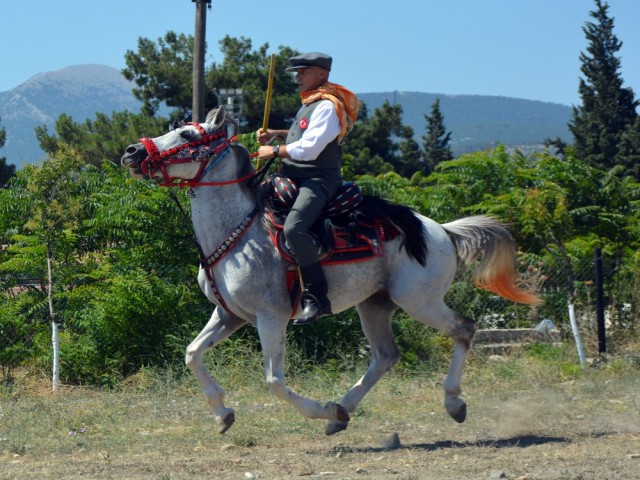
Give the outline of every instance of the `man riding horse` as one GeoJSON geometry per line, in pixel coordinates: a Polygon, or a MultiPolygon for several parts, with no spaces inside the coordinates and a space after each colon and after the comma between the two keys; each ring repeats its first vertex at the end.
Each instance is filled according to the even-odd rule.
{"type": "Polygon", "coordinates": [[[309,230],[319,217],[324,208],[342,184],[341,169],[341,143],[356,121],[359,102],[355,94],[343,87],[328,81],[332,58],[324,53],[312,52],[290,58],[287,70],[295,73],[302,100],[302,105],[289,130],[258,130],[257,139],[261,145],[258,154],[263,161],[276,157],[282,158],[281,174],[291,179],[298,187],[299,193],[286,219],[283,232],[288,243],[295,255],[304,287],[304,292],[301,299],[303,311],[293,324],[299,325],[311,323],[324,316],[331,314],[331,304],[328,298],[328,285],[319,261],[316,242],[309,230]],[[286,138],[285,145],[264,145],[277,137],[286,138]]]}

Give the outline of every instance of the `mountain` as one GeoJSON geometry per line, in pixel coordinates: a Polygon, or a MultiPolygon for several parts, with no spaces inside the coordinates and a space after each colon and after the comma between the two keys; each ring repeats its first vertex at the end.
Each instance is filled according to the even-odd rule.
{"type": "Polygon", "coordinates": [[[0,155],[7,158],[7,162],[20,168],[26,163],[35,163],[45,156],[40,149],[34,133],[35,126],[47,125],[51,134],[59,114],[66,113],[72,116],[75,121],[83,121],[88,118],[93,118],[98,111],[109,115],[115,111],[139,111],[141,103],[132,96],[133,84],[125,79],[117,69],[102,65],[75,65],[55,71],[38,74],[12,90],[0,93],[0,125],[6,129],[7,141],[0,155]]]}
{"type": "Polygon", "coordinates": [[[573,108],[560,104],[497,96],[465,95],[451,95],[413,92],[358,93],[358,98],[366,104],[369,115],[386,101],[392,104],[401,104],[403,111],[403,123],[412,127],[415,133],[415,140],[422,144],[421,136],[426,133],[426,121],[424,115],[431,114],[431,108],[436,99],[440,99],[440,109],[443,115],[446,130],[451,132],[451,145],[454,155],[483,149],[501,143],[507,146],[529,150],[540,147],[545,139],[559,137],[570,144],[572,137],[567,125],[571,118],[573,108]]]}
{"type": "MultiPolygon", "coordinates": [[[[451,144],[454,155],[485,148],[500,143],[525,150],[539,147],[545,139],[559,137],[568,142],[571,138],[567,125],[571,117],[571,107],[558,104],[497,96],[455,95],[394,91],[382,93],[362,93],[357,95],[366,105],[370,114],[386,101],[401,104],[403,109],[403,122],[414,129],[416,141],[421,142],[421,137],[426,131],[425,114],[430,114],[432,104],[439,97],[446,130],[451,132],[451,144]]],[[[133,83],[126,80],[117,69],[102,65],[75,65],[55,71],[38,74],[12,90],[0,93],[0,125],[7,130],[7,141],[0,155],[7,158],[7,162],[20,168],[26,163],[35,163],[44,157],[33,132],[36,126],[47,125],[51,134],[58,115],[66,113],[78,122],[94,117],[98,111],[109,115],[115,111],[139,111],[141,103],[132,96],[133,83]]]]}

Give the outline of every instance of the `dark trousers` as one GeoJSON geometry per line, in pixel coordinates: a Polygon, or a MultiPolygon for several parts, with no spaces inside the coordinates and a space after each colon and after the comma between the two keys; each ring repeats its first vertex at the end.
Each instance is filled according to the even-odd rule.
{"type": "Polygon", "coordinates": [[[318,262],[318,248],[309,230],[319,217],[327,203],[331,200],[342,183],[342,179],[337,175],[332,175],[328,178],[292,179],[298,184],[299,194],[284,224],[283,232],[288,243],[294,253],[299,267],[304,267],[318,262]]]}

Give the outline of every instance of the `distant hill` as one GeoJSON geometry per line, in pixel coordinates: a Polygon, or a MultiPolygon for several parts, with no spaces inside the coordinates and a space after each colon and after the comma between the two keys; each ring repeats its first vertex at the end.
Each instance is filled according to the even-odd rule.
{"type": "Polygon", "coordinates": [[[83,121],[88,118],[93,118],[98,111],[109,115],[115,111],[139,111],[141,103],[131,95],[133,85],[123,77],[117,69],[102,65],[78,65],[36,75],[12,90],[0,93],[0,111],[1,125],[7,130],[7,140],[4,148],[0,149],[0,156],[6,157],[8,162],[20,168],[26,163],[37,163],[44,155],[40,149],[34,134],[35,127],[43,124],[48,126],[51,134],[55,122],[60,114],[66,113],[72,116],[75,121],[83,121]]]}
{"type": "Polygon", "coordinates": [[[436,99],[440,98],[440,108],[444,118],[445,129],[451,132],[451,147],[456,156],[462,153],[480,150],[501,143],[507,146],[528,149],[539,147],[545,139],[559,137],[570,144],[572,137],[567,125],[571,118],[572,108],[560,104],[497,96],[465,95],[451,95],[413,92],[358,93],[359,98],[365,103],[370,114],[387,100],[391,104],[401,103],[403,110],[403,122],[414,129],[416,142],[422,143],[421,137],[426,133],[425,114],[429,115],[436,99]]]}
{"type": "MultiPolygon", "coordinates": [[[[566,141],[571,141],[567,125],[571,115],[571,108],[563,105],[505,97],[468,95],[449,95],[413,92],[358,93],[370,113],[386,101],[402,104],[403,110],[403,121],[414,129],[416,141],[421,142],[420,138],[426,131],[425,114],[429,114],[434,100],[439,97],[446,129],[452,132],[452,148],[455,155],[492,146],[500,142],[510,147],[533,148],[540,145],[545,138],[559,137],[566,141]]],[[[109,115],[115,111],[139,112],[140,104],[131,93],[133,84],[125,79],[117,69],[102,65],[78,65],[36,75],[12,90],[0,93],[0,111],[1,125],[7,130],[7,142],[0,154],[20,169],[25,163],[37,163],[44,156],[33,133],[36,126],[47,125],[52,133],[55,121],[61,113],[68,113],[76,121],[94,118],[97,111],[109,115]]]]}

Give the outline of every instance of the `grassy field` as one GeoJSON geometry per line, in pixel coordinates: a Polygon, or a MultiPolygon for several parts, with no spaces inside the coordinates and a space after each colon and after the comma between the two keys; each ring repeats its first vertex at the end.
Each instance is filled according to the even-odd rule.
{"type": "MultiPolygon", "coordinates": [[[[357,410],[347,431],[326,438],[322,421],[305,419],[269,394],[264,384],[258,357],[242,363],[243,368],[228,368],[212,363],[211,368],[228,393],[228,403],[236,409],[237,421],[227,434],[221,436],[195,381],[181,372],[144,370],[112,391],[91,388],[65,387],[53,395],[47,381],[23,375],[14,387],[0,390],[0,479],[191,479],[296,478],[485,479],[489,478],[538,479],[640,479],[640,356],[632,351],[583,372],[568,351],[543,345],[528,351],[494,359],[476,353],[471,355],[462,386],[469,408],[468,422],[458,425],[446,415],[443,407],[442,372],[407,374],[397,370],[384,378],[357,410]]],[[[319,368],[290,378],[290,386],[298,392],[322,401],[337,400],[361,373],[319,368]]]]}

